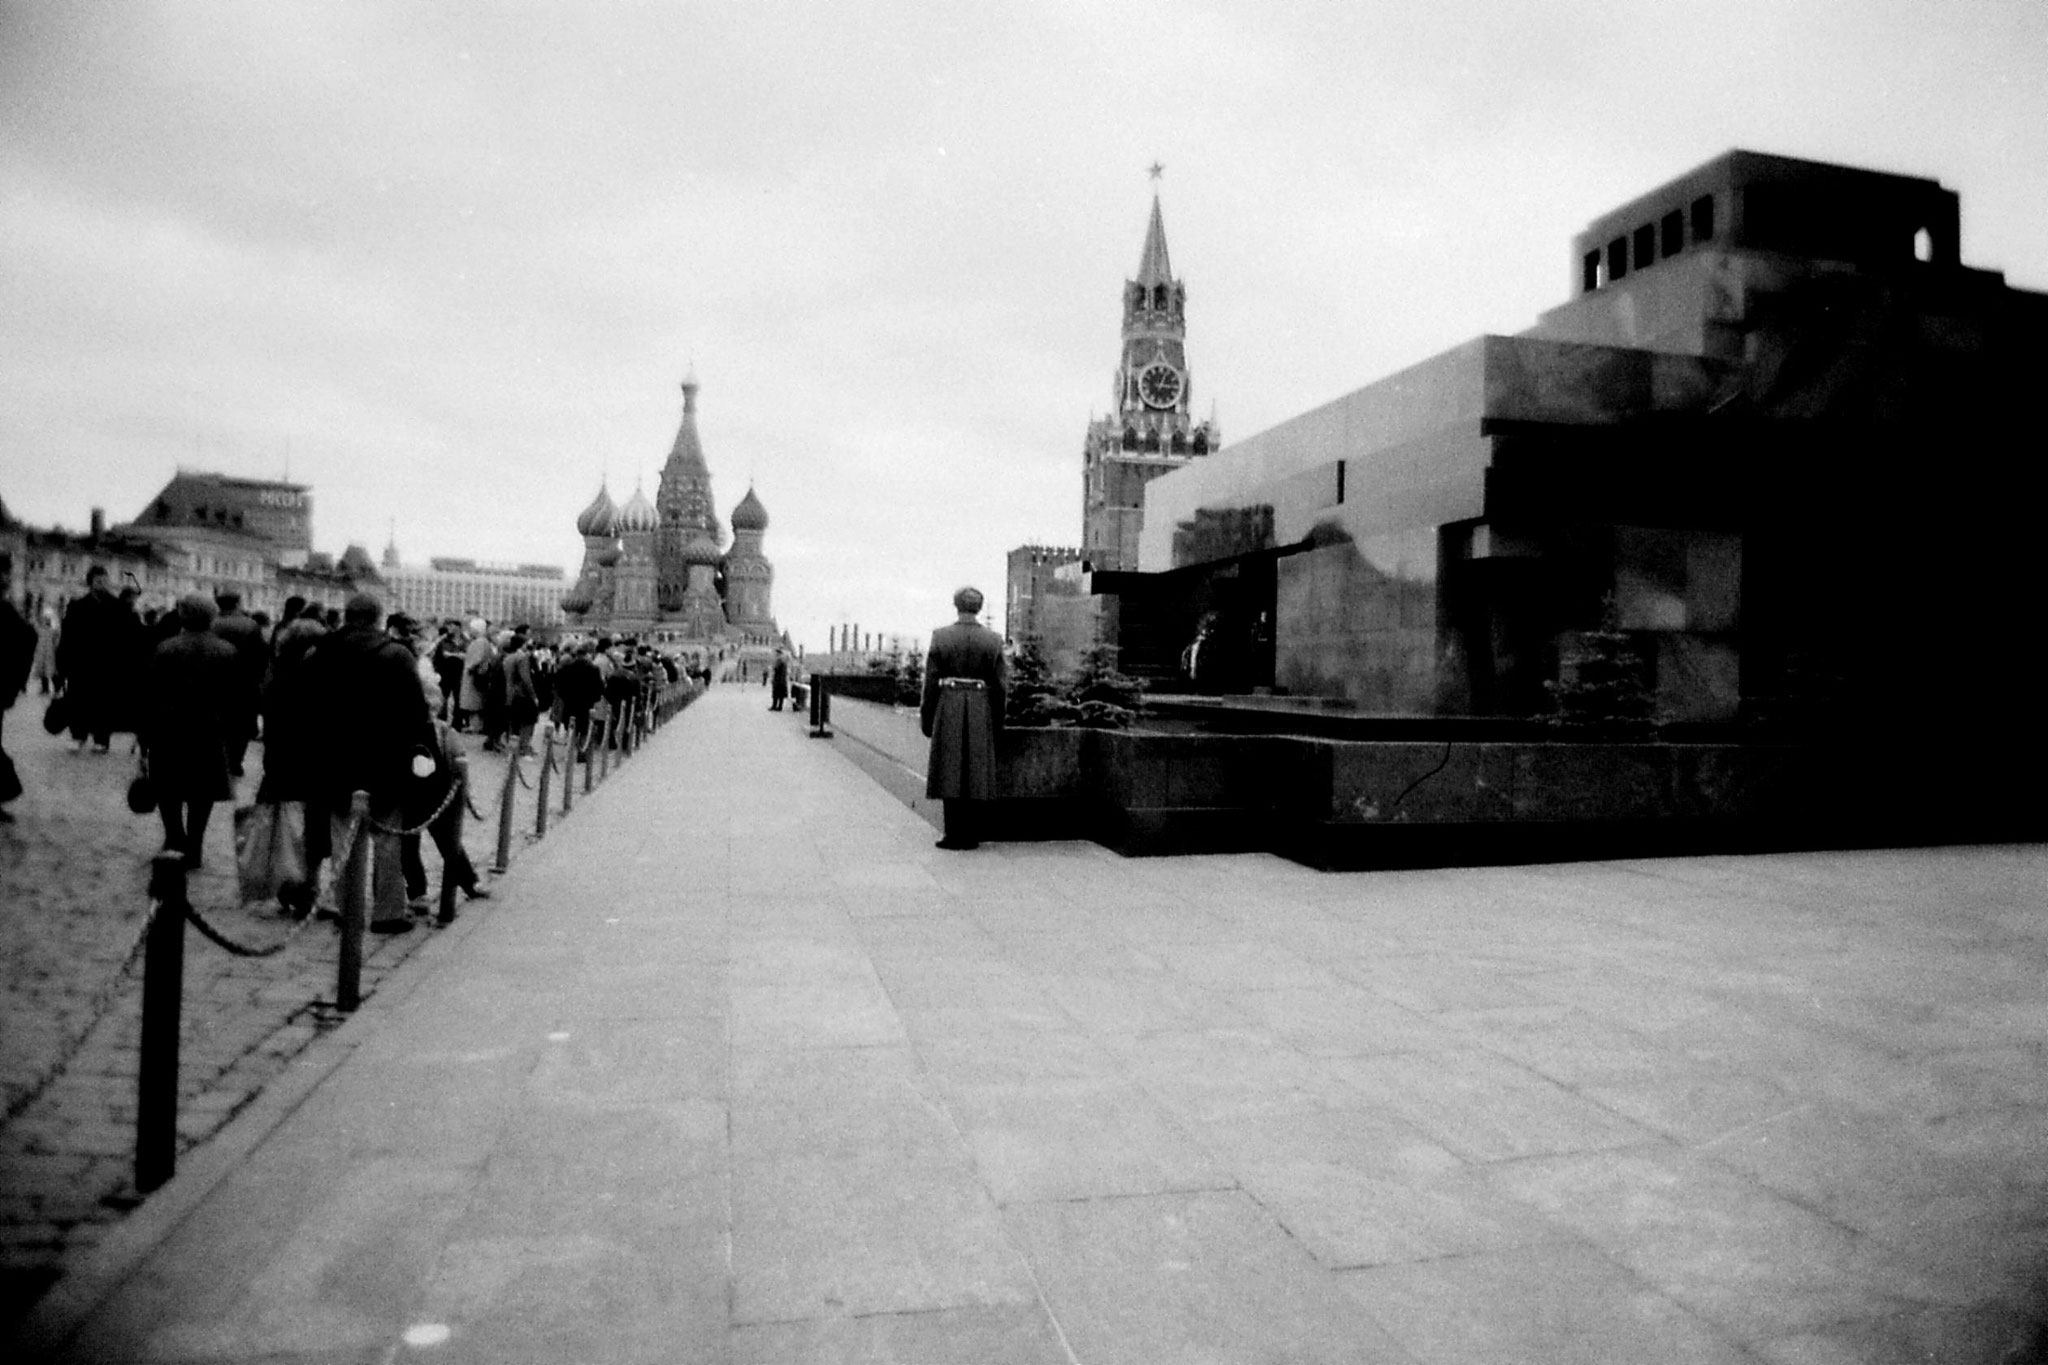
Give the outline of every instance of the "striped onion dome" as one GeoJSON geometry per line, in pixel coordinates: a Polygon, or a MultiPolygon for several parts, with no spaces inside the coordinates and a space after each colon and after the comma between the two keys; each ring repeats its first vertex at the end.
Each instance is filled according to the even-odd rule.
{"type": "Polygon", "coordinates": [[[613,534],[618,508],[603,485],[592,502],[577,518],[576,525],[579,534],[586,536],[603,537],[613,534]]]}
{"type": "Polygon", "coordinates": [[[618,513],[615,524],[617,532],[621,534],[652,532],[658,529],[660,521],[657,511],[639,488],[618,513]]]}

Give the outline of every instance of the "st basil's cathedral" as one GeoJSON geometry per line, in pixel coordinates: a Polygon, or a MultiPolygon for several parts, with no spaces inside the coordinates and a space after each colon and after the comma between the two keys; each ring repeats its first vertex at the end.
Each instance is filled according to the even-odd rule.
{"type": "Polygon", "coordinates": [[[713,501],[710,476],[696,424],[697,383],[693,374],[682,382],[684,404],[678,433],[660,475],[657,495],[651,504],[640,488],[620,507],[604,486],[575,522],[586,548],[579,577],[561,604],[572,628],[586,633],[624,635],[708,658],[768,652],[788,645],[771,612],[773,567],[761,548],[769,517],[752,487],[731,512],[732,544],[727,548],[713,501]]]}

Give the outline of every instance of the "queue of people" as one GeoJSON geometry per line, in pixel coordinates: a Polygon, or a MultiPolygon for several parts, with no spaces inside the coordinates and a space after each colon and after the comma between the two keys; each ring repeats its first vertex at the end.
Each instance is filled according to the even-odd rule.
{"type": "MultiPolygon", "coordinates": [[[[473,898],[488,895],[461,844],[451,784],[460,780],[464,732],[520,762],[546,714],[588,746],[604,718],[682,675],[676,663],[637,641],[602,638],[549,645],[523,625],[493,630],[484,619],[443,621],[435,632],[360,592],[337,611],[293,597],[274,626],[262,613],[245,613],[237,594],[187,595],[165,614],[136,612],[134,593],[115,593],[105,569],[95,566],[52,630],[40,632],[13,609],[9,583],[0,583],[0,690],[8,707],[24,692],[39,659],[48,661],[57,729],[69,728],[80,754],[108,754],[114,733],[133,731],[167,848],[199,868],[215,805],[234,800],[252,741],[262,740],[261,778],[247,810],[265,815],[264,828],[289,830],[293,875],[277,886],[283,910],[300,917],[315,911],[321,867],[347,855],[351,838],[367,838],[372,852],[372,931],[404,933],[428,907],[420,831],[433,838],[456,886],[473,898]],[[368,823],[357,829],[351,800],[358,790],[369,795],[368,823]]],[[[0,748],[0,822],[20,786],[13,765],[0,748]]]]}

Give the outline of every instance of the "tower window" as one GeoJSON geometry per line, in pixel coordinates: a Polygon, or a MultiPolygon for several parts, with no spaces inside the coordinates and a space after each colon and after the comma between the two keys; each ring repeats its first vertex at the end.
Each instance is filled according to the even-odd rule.
{"type": "Polygon", "coordinates": [[[1677,255],[1684,249],[1684,230],[1683,213],[1677,209],[1665,214],[1661,222],[1662,246],[1662,255],[1667,258],[1677,255]]]}
{"type": "Polygon", "coordinates": [[[1932,237],[1928,229],[1923,227],[1916,230],[1913,237],[1913,253],[1916,260],[1922,262],[1932,262],[1932,237]]]}
{"type": "Polygon", "coordinates": [[[1625,277],[1628,271],[1628,241],[1624,238],[1616,238],[1609,243],[1606,250],[1609,282],[1615,282],[1625,277]]]}
{"type": "Polygon", "coordinates": [[[1713,239],[1715,232],[1715,219],[1713,196],[1702,196],[1694,201],[1690,209],[1691,223],[1691,237],[1695,244],[1713,239]]]}
{"type": "Polygon", "coordinates": [[[1592,292],[1600,286],[1601,253],[1596,250],[1586,254],[1582,262],[1582,292],[1592,292]]]}
{"type": "Polygon", "coordinates": [[[1155,287],[1153,308],[1164,311],[1168,306],[1168,294],[1167,287],[1162,284],[1155,287]]]}
{"type": "Polygon", "coordinates": [[[1635,230],[1633,237],[1634,268],[1640,270],[1654,263],[1656,256],[1656,232],[1653,226],[1645,225],[1635,230]]]}

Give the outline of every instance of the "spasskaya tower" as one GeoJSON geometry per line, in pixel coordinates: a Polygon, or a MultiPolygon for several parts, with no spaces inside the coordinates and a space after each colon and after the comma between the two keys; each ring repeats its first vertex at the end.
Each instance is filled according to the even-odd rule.
{"type": "Polygon", "coordinates": [[[1192,377],[1186,354],[1186,289],[1172,272],[1156,184],[1162,167],[1151,168],[1156,189],[1137,276],[1125,282],[1122,297],[1122,355],[1114,379],[1110,413],[1090,422],[1084,448],[1083,559],[1092,570],[1136,569],[1144,487],[1153,479],[1213,450],[1221,443],[1214,422],[1196,422],[1191,415],[1192,377]]]}

